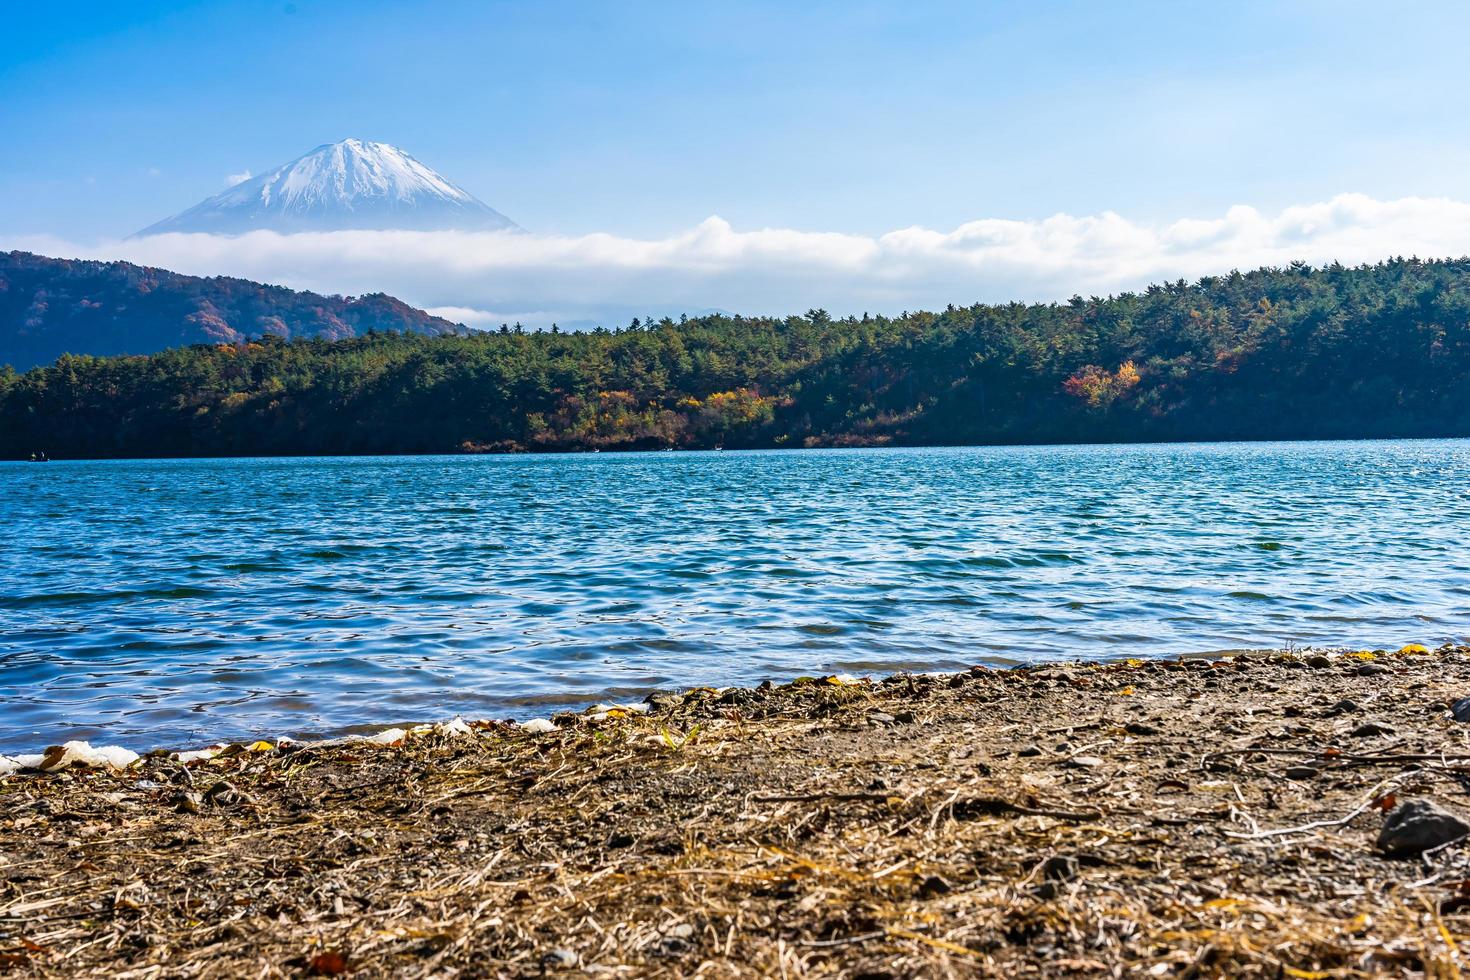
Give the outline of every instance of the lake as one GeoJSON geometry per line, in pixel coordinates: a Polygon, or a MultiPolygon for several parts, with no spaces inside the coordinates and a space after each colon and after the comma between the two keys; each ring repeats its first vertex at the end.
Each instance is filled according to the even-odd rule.
{"type": "Polygon", "coordinates": [[[1389,647],[1470,637],[1470,441],[1435,441],[615,454],[535,456],[103,461],[0,465],[0,750],[27,750],[74,737],[147,748],[286,734],[301,737],[453,716],[525,718],[658,688],[746,683],[828,672],[872,673],[1070,658],[1151,657],[1297,644],[1389,647]]]}

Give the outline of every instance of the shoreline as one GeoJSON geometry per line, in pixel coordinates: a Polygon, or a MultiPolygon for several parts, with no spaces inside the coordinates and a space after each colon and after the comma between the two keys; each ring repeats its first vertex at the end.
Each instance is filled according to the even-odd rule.
{"type": "Polygon", "coordinates": [[[1470,696],[1470,646],[1408,647],[1396,652],[1278,652],[1225,658],[1052,664],[858,680],[838,677],[651,696],[646,708],[560,714],[538,733],[505,722],[455,722],[311,744],[253,745],[186,759],[156,751],[122,768],[73,768],[0,776],[0,964],[28,976],[222,973],[345,975],[836,975],[1417,975],[1457,969],[1470,925],[1470,851],[1455,834],[1405,843],[1384,830],[1429,803],[1465,817],[1470,725],[1455,719],[1454,702],[1470,696]]]}
{"type": "MultiPolygon", "coordinates": [[[[1451,434],[1258,436],[1240,435],[1209,438],[1144,438],[1131,440],[1101,439],[1087,441],[893,442],[858,445],[837,444],[785,445],[631,447],[588,445],[584,447],[458,450],[437,452],[323,453],[238,454],[234,455],[183,454],[155,456],[93,455],[50,457],[44,462],[154,462],[280,460],[371,460],[493,457],[556,457],[605,454],[617,456],[650,455],[671,452],[711,455],[717,453],[783,453],[812,450],[839,452],[954,450],[965,449],[1053,449],[1115,447],[1185,447],[1189,446],[1368,443],[1385,442],[1470,442],[1470,433],[1455,429],[1451,434]]],[[[0,463],[40,462],[18,457],[0,459],[0,463]]]]}
{"type": "MultiPolygon", "coordinates": [[[[612,703],[595,697],[576,699],[548,698],[545,705],[556,708],[545,715],[523,719],[512,715],[496,718],[466,719],[464,712],[435,720],[399,720],[387,723],[359,722],[341,725],[332,731],[278,735],[260,732],[183,748],[160,743],[149,746],[115,744],[105,735],[42,744],[39,739],[25,751],[0,750],[0,777],[19,772],[47,771],[31,764],[18,764],[22,760],[42,760],[46,751],[60,746],[77,745],[95,752],[120,752],[136,758],[166,756],[177,761],[181,755],[188,761],[211,758],[224,751],[235,753],[250,746],[269,744],[273,749],[290,747],[294,750],[376,740],[387,733],[397,731],[416,737],[462,722],[472,727],[525,726],[533,733],[544,733],[543,724],[558,718],[571,725],[584,716],[604,714],[608,709],[644,714],[655,700],[682,695],[683,691],[665,688],[632,691],[641,701],[612,703]]],[[[684,690],[707,690],[722,694],[731,690],[755,690],[767,685],[785,687],[834,677],[845,683],[882,684],[892,676],[946,678],[973,668],[900,669],[890,674],[876,672],[857,675],[848,670],[829,675],[797,675],[786,680],[766,679],[756,684],[702,685],[684,690]]],[[[1101,660],[1063,660],[979,665],[990,671],[1029,670],[1073,666],[1081,668],[1113,665],[1131,659],[1119,657],[1101,660]]],[[[1276,648],[1258,647],[1188,653],[1162,658],[1159,662],[1215,661],[1240,656],[1264,656],[1283,652],[1276,648]]],[[[1352,649],[1344,646],[1313,647],[1294,648],[1294,655],[1343,655],[1352,649]]]]}

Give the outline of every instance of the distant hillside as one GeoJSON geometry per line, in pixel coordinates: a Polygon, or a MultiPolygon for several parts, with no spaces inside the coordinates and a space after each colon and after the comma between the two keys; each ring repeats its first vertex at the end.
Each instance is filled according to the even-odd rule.
{"type": "Polygon", "coordinates": [[[1050,304],[978,305],[893,317],[832,318],[820,309],[782,319],[708,316],[573,333],[494,332],[442,338],[399,333],[349,339],[197,346],[140,358],[69,357],[23,374],[0,371],[0,457],[45,451],[54,457],[386,453],[657,448],[913,445],[1107,441],[1470,436],[1470,261],[1395,260],[1370,266],[1272,268],[1150,287],[1144,292],[1050,304]]]}
{"type": "Polygon", "coordinates": [[[153,353],[167,348],[200,343],[233,343],[267,334],[285,338],[344,339],[375,331],[406,331],[431,335],[464,333],[465,328],[411,307],[382,293],[352,299],[304,292],[233,278],[199,278],[123,262],[54,259],[23,252],[0,253],[0,363],[22,369],[53,361],[63,353],[104,355],[153,353]]]}

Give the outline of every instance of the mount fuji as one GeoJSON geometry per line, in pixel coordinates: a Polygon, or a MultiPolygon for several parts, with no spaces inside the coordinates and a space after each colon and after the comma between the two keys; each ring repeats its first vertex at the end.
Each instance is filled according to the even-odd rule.
{"type": "Polygon", "coordinates": [[[384,143],[347,139],[318,148],[272,171],[248,179],[187,210],[137,232],[133,238],[176,232],[233,235],[258,230],[285,232],[357,230],[521,230],[517,224],[399,148],[384,143]]]}

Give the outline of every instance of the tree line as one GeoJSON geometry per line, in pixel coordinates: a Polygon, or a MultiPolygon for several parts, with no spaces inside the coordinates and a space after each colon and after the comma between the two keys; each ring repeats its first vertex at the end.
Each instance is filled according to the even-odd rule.
{"type": "Polygon", "coordinates": [[[502,331],[438,336],[389,331],[339,339],[288,339],[268,334],[232,343],[196,344],[146,356],[63,356],[43,368],[0,371],[0,452],[12,458],[43,450],[53,457],[426,453],[1185,440],[1441,436],[1470,436],[1470,260],[1397,259],[1370,265],[1269,268],[1157,285],[1139,292],[1045,304],[983,304],[890,316],[832,317],[820,309],[782,318],[716,315],[631,323],[626,327],[578,332],[502,331]]]}

